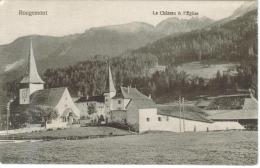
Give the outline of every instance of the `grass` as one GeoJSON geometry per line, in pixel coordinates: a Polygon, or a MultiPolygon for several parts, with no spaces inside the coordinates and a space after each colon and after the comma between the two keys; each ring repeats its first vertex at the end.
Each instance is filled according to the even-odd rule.
{"type": "Polygon", "coordinates": [[[138,135],[131,135],[103,138],[83,140],[71,140],[73,141],[59,140],[48,141],[29,143],[30,142],[8,145],[0,144],[0,161],[3,163],[49,163],[80,164],[191,164],[210,165],[214,164],[221,165],[253,165],[257,163],[257,132],[253,131],[228,131],[226,132],[211,132],[181,133],[182,134],[165,132],[150,133],[138,135]]]}
{"type": "Polygon", "coordinates": [[[213,64],[215,63],[210,62],[208,67],[205,65],[208,65],[200,62],[191,62],[189,63],[185,63],[177,67],[177,70],[180,71],[184,71],[191,76],[198,76],[200,77],[209,79],[215,76],[218,70],[219,71],[221,72],[221,73],[230,69],[235,70],[237,63],[219,63],[213,64]]]}
{"type": "Polygon", "coordinates": [[[0,139],[47,139],[49,140],[54,139],[63,139],[67,138],[72,139],[79,139],[92,137],[103,136],[111,136],[124,135],[131,134],[127,131],[115,128],[102,126],[100,127],[85,127],[73,128],[69,128],[61,130],[43,131],[34,132],[30,133],[23,133],[6,136],[0,136],[0,139]]]}

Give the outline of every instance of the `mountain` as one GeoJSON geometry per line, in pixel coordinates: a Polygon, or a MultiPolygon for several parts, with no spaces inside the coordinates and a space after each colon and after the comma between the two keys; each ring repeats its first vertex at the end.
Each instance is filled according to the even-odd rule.
{"type": "Polygon", "coordinates": [[[247,2],[243,2],[245,3],[243,4],[233,12],[233,14],[228,18],[232,18],[234,19],[243,15],[253,10],[256,10],[258,5],[257,6],[257,1],[245,1],[247,2]]]}
{"type": "Polygon", "coordinates": [[[166,35],[175,34],[173,33],[187,32],[198,29],[200,29],[213,23],[213,20],[210,19],[206,17],[197,18],[199,17],[194,17],[190,19],[180,19],[176,17],[172,17],[165,20],[156,25],[156,31],[162,33],[166,35]]]}
{"type": "Polygon", "coordinates": [[[257,10],[257,1],[247,1],[245,2],[238,8],[233,12],[231,16],[228,17],[215,22],[207,27],[209,27],[209,28],[213,26],[218,26],[233,20],[237,18],[238,17],[242,16],[247,13],[254,10],[257,10]]]}
{"type": "Polygon", "coordinates": [[[28,50],[31,38],[32,39],[35,52],[35,55],[39,70],[42,72],[48,68],[55,67],[63,67],[67,65],[74,64],[80,61],[89,59],[97,55],[103,55],[107,57],[112,57],[117,56],[126,51],[139,48],[155,41],[160,38],[172,33],[181,33],[200,28],[211,23],[210,19],[200,18],[193,18],[189,20],[172,18],[170,18],[163,21],[156,26],[141,22],[133,22],[125,24],[91,28],[80,34],[69,35],[62,37],[45,36],[35,35],[22,37],[9,44],[4,45],[0,45],[0,74],[20,68],[24,67],[28,54],[28,50]]]}
{"type": "Polygon", "coordinates": [[[119,33],[130,33],[147,32],[153,32],[154,30],[154,26],[143,22],[130,22],[132,23],[128,23],[119,25],[113,25],[101,27],[92,28],[89,30],[106,30],[115,31],[119,33]]]}
{"type": "Polygon", "coordinates": [[[256,57],[257,49],[257,10],[253,10],[240,17],[220,25],[214,25],[209,28],[200,29],[177,35],[171,35],[160,39],[146,46],[133,51],[135,54],[142,53],[147,53],[152,54],[157,56],[159,63],[167,65],[185,62],[198,61],[207,61],[213,59],[223,61],[238,61],[242,60],[256,57]]]}
{"type": "MultiPolygon", "coordinates": [[[[24,72],[23,66],[28,56],[28,51],[31,37],[33,41],[37,66],[41,69],[40,72],[46,82],[47,87],[68,86],[75,94],[80,90],[88,93],[95,91],[102,92],[102,86],[105,80],[106,65],[104,61],[95,61],[89,60],[84,63],[74,64],[82,60],[86,60],[94,55],[100,55],[115,56],[110,60],[114,70],[113,74],[118,86],[122,82],[126,85],[132,84],[138,88],[145,88],[147,93],[153,92],[157,97],[162,96],[167,93],[171,95],[178,95],[182,92],[197,94],[208,94],[214,88],[217,81],[222,82],[222,80],[212,80],[210,85],[205,89],[203,79],[198,79],[202,83],[199,91],[191,84],[185,82],[186,73],[177,73],[174,69],[178,64],[195,61],[214,63],[214,60],[226,62],[238,61],[241,65],[241,71],[242,77],[233,81],[230,85],[240,84],[239,88],[248,89],[252,82],[252,76],[257,76],[257,10],[252,10],[240,16],[221,24],[211,24],[211,26],[190,31],[184,33],[171,30],[176,33],[167,36],[155,33],[156,27],[164,27],[161,32],[169,32],[167,22],[180,22],[173,18],[158,24],[154,27],[146,24],[137,22],[126,25],[120,25],[89,29],[83,33],[62,37],[39,36],[37,35],[24,37],[20,38],[9,44],[0,46],[0,61],[2,74],[0,74],[0,85],[5,87],[0,89],[0,105],[5,108],[7,98],[5,94],[6,90],[16,92],[18,87],[13,83],[14,79],[19,80],[24,72]],[[142,76],[144,69],[155,65],[158,60],[160,64],[167,65],[167,72],[161,75],[157,73],[151,78],[142,76]],[[51,70],[44,70],[51,67],[51,70]],[[75,66],[65,66],[73,64],[75,66]],[[9,81],[13,82],[5,85],[9,81]]],[[[219,83],[222,92],[216,93],[225,93],[226,89],[223,85],[223,83],[219,83]]]]}

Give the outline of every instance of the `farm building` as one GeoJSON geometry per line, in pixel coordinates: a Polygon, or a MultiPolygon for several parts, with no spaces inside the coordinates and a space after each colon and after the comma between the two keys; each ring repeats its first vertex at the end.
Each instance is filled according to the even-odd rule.
{"type": "Polygon", "coordinates": [[[56,88],[44,89],[44,82],[39,75],[37,69],[33,52],[33,48],[31,43],[29,55],[29,59],[26,73],[20,83],[19,97],[15,99],[13,103],[12,102],[10,106],[11,120],[13,123],[13,125],[20,125],[22,121],[29,123],[39,124],[43,125],[47,128],[62,128],[70,126],[78,122],[80,116],[80,112],[74,103],[69,93],[68,89],[64,87],[56,88]]]}
{"type": "Polygon", "coordinates": [[[258,105],[254,98],[244,98],[242,107],[239,109],[232,109],[214,110],[208,110],[207,112],[209,116],[210,119],[214,121],[234,121],[238,122],[242,125],[247,129],[257,129],[258,117],[258,105]]]}
{"type": "Polygon", "coordinates": [[[143,109],[139,109],[139,132],[152,131],[150,130],[163,131],[179,132],[204,131],[224,130],[229,129],[243,129],[242,125],[235,121],[222,121],[220,122],[214,121],[208,118],[206,113],[201,109],[193,105],[188,104],[184,106],[184,110],[180,113],[180,105],[158,105],[157,108],[143,109]]]}
{"type": "Polygon", "coordinates": [[[252,94],[235,94],[233,95],[223,95],[215,97],[208,98],[208,100],[203,100],[196,103],[196,106],[203,108],[211,120],[216,121],[237,121],[247,129],[257,129],[258,113],[258,106],[257,101],[253,96],[252,94]]]}

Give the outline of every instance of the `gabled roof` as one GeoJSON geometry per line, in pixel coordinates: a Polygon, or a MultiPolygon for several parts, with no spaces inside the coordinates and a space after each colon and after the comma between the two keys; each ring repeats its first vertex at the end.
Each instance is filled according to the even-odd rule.
{"type": "Polygon", "coordinates": [[[44,82],[39,75],[37,70],[37,66],[36,65],[33,51],[32,42],[31,43],[30,49],[28,62],[25,76],[24,77],[21,81],[20,83],[39,83],[44,84],[44,82]]]}
{"type": "Polygon", "coordinates": [[[222,110],[218,111],[218,112],[214,114],[209,116],[208,118],[212,120],[239,120],[254,119],[258,119],[258,114],[257,110],[222,110]]]}
{"type": "Polygon", "coordinates": [[[53,88],[41,90],[39,90],[33,93],[30,97],[30,104],[19,104],[19,98],[16,98],[12,104],[11,105],[10,109],[14,112],[20,112],[25,111],[30,108],[32,108],[37,105],[41,105],[45,106],[54,107],[58,104],[66,88],[64,87],[60,87],[62,88],[53,88]]]}
{"type": "Polygon", "coordinates": [[[251,98],[245,98],[243,107],[242,109],[228,110],[212,110],[208,111],[208,114],[210,114],[209,118],[213,120],[236,120],[253,119],[258,119],[258,106],[257,102],[256,102],[251,98]]]}
{"type": "Polygon", "coordinates": [[[105,102],[105,98],[102,94],[101,96],[97,96],[83,97],[79,98],[76,102],[75,100],[75,103],[90,102],[94,101],[97,102],[102,102],[100,103],[105,102]]]}
{"type": "Polygon", "coordinates": [[[44,105],[54,107],[58,104],[62,96],[65,91],[66,87],[61,87],[59,88],[54,88],[39,90],[33,93],[30,97],[30,104],[33,105],[44,105]]]}
{"type": "Polygon", "coordinates": [[[143,94],[135,88],[127,87],[121,87],[122,95],[123,93],[124,98],[137,99],[147,99],[151,100],[150,98],[143,94]]]}
{"type": "Polygon", "coordinates": [[[125,99],[131,99],[131,100],[130,104],[134,105],[137,109],[146,108],[154,108],[156,106],[152,99],[151,99],[140,92],[135,88],[127,87],[121,87],[122,94],[125,99]]]}
{"type": "MultiPolygon", "coordinates": [[[[185,118],[184,119],[197,121],[211,123],[212,121],[206,117],[206,113],[201,109],[193,105],[185,105],[184,107],[184,111],[181,112],[181,118],[185,118]]],[[[158,105],[157,108],[158,112],[156,112],[160,115],[171,116],[178,118],[180,118],[179,107],[180,109],[179,105],[158,105]]]]}

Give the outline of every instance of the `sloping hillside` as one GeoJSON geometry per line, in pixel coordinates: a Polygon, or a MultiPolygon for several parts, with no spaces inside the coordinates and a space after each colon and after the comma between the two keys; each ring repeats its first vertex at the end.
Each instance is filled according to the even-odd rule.
{"type": "Polygon", "coordinates": [[[149,53],[157,56],[161,64],[170,64],[186,62],[195,61],[200,61],[214,59],[218,60],[233,61],[240,61],[246,59],[256,58],[257,48],[257,10],[253,10],[243,16],[222,25],[215,25],[206,29],[197,30],[176,36],[168,36],[157,41],[151,44],[141,48],[134,51],[136,53],[149,53]]]}

